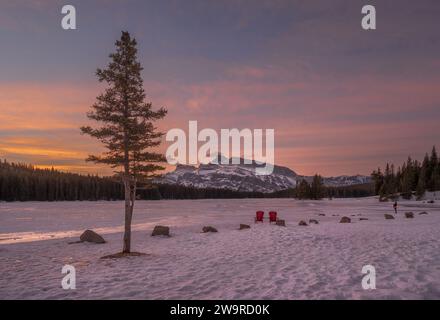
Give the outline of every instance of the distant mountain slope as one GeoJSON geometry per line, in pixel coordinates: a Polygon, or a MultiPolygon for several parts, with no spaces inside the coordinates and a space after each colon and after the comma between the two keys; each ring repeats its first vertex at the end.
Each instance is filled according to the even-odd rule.
{"type": "MultiPolygon", "coordinates": [[[[242,158],[239,164],[202,164],[199,166],[178,165],[174,171],[166,174],[155,182],[160,183],[173,184],[198,188],[207,188],[224,189],[247,192],[258,192],[269,193],[296,187],[297,182],[304,178],[310,182],[311,177],[300,176],[292,170],[286,167],[280,166],[274,166],[274,172],[270,175],[255,175],[256,163],[245,164],[242,158]]],[[[347,186],[368,183],[371,181],[369,177],[357,175],[355,176],[345,176],[324,178],[324,184],[328,186],[347,186]]]]}
{"type": "Polygon", "coordinates": [[[342,175],[344,176],[330,177],[323,178],[324,182],[325,185],[331,187],[339,187],[344,186],[359,185],[364,184],[371,183],[371,177],[367,176],[357,175],[352,176],[342,175]]]}

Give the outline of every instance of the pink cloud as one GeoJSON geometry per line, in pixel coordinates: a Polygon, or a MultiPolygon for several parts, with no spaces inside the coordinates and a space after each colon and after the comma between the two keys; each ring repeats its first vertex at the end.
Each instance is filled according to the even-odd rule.
{"type": "MultiPolygon", "coordinates": [[[[147,81],[145,87],[148,94],[147,100],[152,101],[154,107],[166,106],[170,113],[158,126],[163,131],[173,128],[187,129],[189,120],[198,120],[200,128],[274,128],[276,135],[276,163],[291,167],[302,174],[312,174],[318,171],[326,175],[366,173],[388,159],[399,162],[410,152],[421,154],[436,142],[437,123],[436,118],[423,117],[423,111],[418,119],[399,116],[417,112],[421,105],[430,105],[440,101],[439,84],[434,78],[424,81],[392,80],[362,76],[334,83],[328,79],[315,77],[313,81],[265,82],[258,78],[220,80],[194,84],[166,83],[147,81]]],[[[92,153],[100,146],[96,141],[80,135],[78,127],[87,121],[85,114],[102,88],[92,85],[50,84],[23,84],[0,85],[0,125],[3,130],[17,131],[21,130],[58,131],[58,136],[46,137],[36,140],[32,136],[17,133],[14,140],[2,141],[3,156],[8,154],[21,155],[31,163],[43,156],[46,162],[50,157],[57,164],[55,153],[73,161],[72,168],[84,170],[84,165],[92,172],[109,172],[102,168],[97,169],[91,165],[85,165],[83,159],[87,153],[92,153]],[[61,130],[68,130],[69,134],[63,134],[61,130]]],[[[164,151],[168,144],[163,144],[158,150],[164,151]]],[[[266,72],[265,76],[273,76],[266,72]]]]}

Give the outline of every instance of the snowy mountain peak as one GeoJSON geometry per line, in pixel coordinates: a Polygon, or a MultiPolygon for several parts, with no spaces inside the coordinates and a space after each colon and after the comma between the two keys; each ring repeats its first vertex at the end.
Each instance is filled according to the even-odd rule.
{"type": "MultiPolygon", "coordinates": [[[[185,165],[178,165],[174,171],[166,174],[156,181],[159,183],[170,184],[199,188],[204,188],[225,189],[246,192],[256,192],[269,193],[296,187],[296,182],[304,178],[310,182],[311,177],[305,177],[297,175],[294,171],[286,167],[275,165],[272,175],[255,175],[255,168],[265,164],[260,164],[253,161],[246,165],[244,158],[236,159],[239,164],[232,164],[232,159],[228,159],[219,154],[218,157],[218,163],[215,161],[197,166],[185,165]],[[228,164],[222,164],[222,156],[224,162],[228,164]]],[[[330,186],[346,186],[367,183],[371,180],[369,177],[357,175],[358,176],[345,176],[324,178],[324,184],[330,186]]]]}

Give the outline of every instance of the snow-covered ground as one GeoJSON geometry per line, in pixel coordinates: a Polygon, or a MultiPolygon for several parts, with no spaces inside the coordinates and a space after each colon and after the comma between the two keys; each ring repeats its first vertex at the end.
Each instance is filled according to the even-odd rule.
{"type": "Polygon", "coordinates": [[[383,299],[440,299],[440,207],[438,202],[433,204],[411,201],[400,203],[399,212],[395,220],[385,220],[383,214],[392,212],[392,203],[379,203],[375,198],[347,200],[301,201],[284,199],[203,200],[195,201],[140,201],[136,203],[133,225],[133,249],[149,255],[118,259],[99,259],[102,256],[120,251],[122,242],[123,202],[0,203],[0,299],[110,299],[383,299]],[[287,228],[264,223],[256,225],[253,221],[257,209],[278,211],[279,217],[287,221],[287,228]],[[65,291],[61,288],[62,268],[66,263],[76,266],[76,290],[65,291]],[[104,244],[72,243],[87,227],[101,233],[108,242],[104,244]],[[364,291],[361,285],[363,265],[373,265],[376,269],[376,290],[364,291]],[[156,224],[171,226],[172,238],[150,237],[156,224]],[[300,220],[318,219],[320,224],[305,227],[297,226],[300,220]],[[220,232],[205,234],[200,232],[204,225],[213,225],[220,232]],[[339,224],[339,218],[344,215],[352,218],[352,224],[339,224]],[[415,213],[415,219],[407,219],[402,215],[407,210],[415,213]],[[251,224],[250,230],[237,230],[240,223],[251,224]],[[429,215],[418,215],[422,211],[427,211],[429,215]],[[359,221],[360,217],[368,218],[368,221],[359,221]]]}

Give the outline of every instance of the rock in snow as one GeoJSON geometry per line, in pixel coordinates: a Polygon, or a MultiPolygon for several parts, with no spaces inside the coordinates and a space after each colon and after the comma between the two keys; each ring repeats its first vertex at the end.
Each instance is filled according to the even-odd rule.
{"type": "Polygon", "coordinates": [[[345,217],[345,216],[341,218],[340,223],[351,223],[351,219],[349,217],[345,217]]]}
{"type": "Polygon", "coordinates": [[[159,226],[155,226],[152,233],[152,236],[160,236],[158,235],[165,236],[170,236],[169,232],[170,228],[166,226],[162,226],[158,225],[159,226]]]}
{"type": "Polygon", "coordinates": [[[211,226],[204,226],[202,230],[203,233],[213,232],[217,232],[219,231],[215,228],[211,226]]]}
{"type": "Polygon", "coordinates": [[[385,218],[385,219],[390,220],[394,219],[394,216],[390,214],[384,214],[385,218]]]}
{"type": "Polygon", "coordinates": [[[309,222],[311,224],[319,224],[319,222],[318,221],[314,219],[310,219],[309,222]]]}
{"type": "Polygon", "coordinates": [[[414,216],[413,212],[406,212],[405,215],[406,218],[414,218],[414,216]]]}
{"type": "Polygon", "coordinates": [[[91,230],[85,230],[82,235],[81,233],[80,240],[82,242],[88,242],[101,244],[106,242],[102,236],[91,230]]]}
{"type": "Polygon", "coordinates": [[[276,225],[279,226],[286,226],[285,220],[279,219],[276,221],[276,225]]]}
{"type": "Polygon", "coordinates": [[[305,221],[301,220],[298,225],[301,226],[308,226],[308,225],[305,221]]]}
{"type": "Polygon", "coordinates": [[[248,229],[250,229],[250,226],[245,224],[240,224],[239,230],[248,229]]]}

